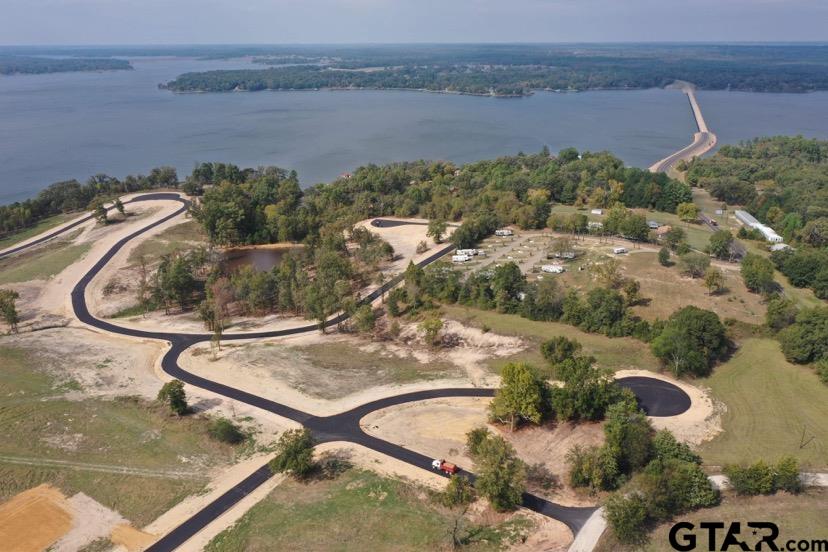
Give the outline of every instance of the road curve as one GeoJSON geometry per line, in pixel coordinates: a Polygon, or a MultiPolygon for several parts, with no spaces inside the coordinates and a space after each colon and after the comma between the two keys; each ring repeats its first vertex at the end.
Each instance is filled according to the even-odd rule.
{"type": "Polygon", "coordinates": [[[708,129],[695,94],[695,88],[691,83],[676,82],[679,86],[688,97],[693,115],[697,126],[697,131],[694,135],[693,142],[687,146],[652,165],[649,170],[652,172],[667,172],[672,168],[681,160],[690,160],[695,157],[700,157],[712,149],[717,144],[717,136],[708,129]]]}
{"type": "MultiPolygon", "coordinates": [[[[131,240],[186,211],[189,203],[176,193],[158,193],[135,197],[132,202],[164,199],[179,201],[183,205],[177,211],[151,223],[116,242],[79,281],[71,292],[72,304],[76,317],[85,324],[112,333],[138,338],[164,340],[171,346],[162,359],[162,369],[169,375],[189,384],[279,415],[299,423],[310,429],[318,442],[343,441],[353,442],[426,470],[430,470],[431,458],[365,433],[359,422],[365,415],[382,408],[439,397],[472,396],[493,396],[494,389],[467,388],[437,389],[403,394],[378,400],[332,416],[319,417],[254,394],[195,375],[181,368],[177,358],[191,345],[211,339],[211,334],[197,334],[148,331],[122,327],[94,317],[89,311],[85,298],[86,288],[92,280],[117,253],[131,240]]],[[[273,475],[266,464],[146,549],[153,552],[174,550],[273,475]]],[[[619,379],[620,384],[635,391],[643,407],[652,415],[675,415],[689,408],[690,400],[679,388],[655,378],[638,377],[619,379]]],[[[525,492],[523,506],[563,522],[576,534],[595,509],[562,506],[525,492]]],[[[224,334],[223,340],[237,340],[285,336],[319,330],[319,324],[280,330],[246,333],[224,334]]],[[[362,301],[372,301],[402,281],[401,274],[366,296],[362,301]]],[[[437,260],[453,248],[448,245],[417,264],[425,265],[437,260]]],[[[17,251],[33,246],[69,229],[63,229],[20,247],[17,251]]],[[[326,321],[326,327],[346,319],[342,314],[326,321]]],[[[474,474],[465,472],[473,480],[474,474]]]]}

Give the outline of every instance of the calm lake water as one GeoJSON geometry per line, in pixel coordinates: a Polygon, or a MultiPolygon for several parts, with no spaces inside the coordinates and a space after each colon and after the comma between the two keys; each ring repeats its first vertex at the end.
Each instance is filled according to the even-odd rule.
{"type": "MultiPolygon", "coordinates": [[[[509,99],[392,91],[274,92],[176,95],[156,87],[183,72],[252,66],[244,60],[216,61],[156,58],[133,60],[135,72],[79,73],[0,77],[0,204],[25,199],[52,182],[103,172],[120,177],[162,165],[174,165],[183,177],[198,161],[224,161],[246,166],[270,164],[298,170],[303,185],[327,181],[362,164],[426,158],[464,162],[539,149],[545,144],[555,151],[571,145],[583,150],[611,150],[629,165],[645,167],[688,143],[695,127],[684,94],[670,90],[614,91],[567,94],[539,93],[527,98],[509,99]]],[[[725,144],[760,135],[799,133],[828,139],[828,93],[797,95],[703,92],[698,96],[709,125],[725,144]]]]}

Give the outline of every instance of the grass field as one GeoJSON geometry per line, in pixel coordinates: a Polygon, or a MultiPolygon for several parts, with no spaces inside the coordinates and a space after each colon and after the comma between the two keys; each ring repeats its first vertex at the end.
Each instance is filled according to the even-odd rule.
{"type": "MultiPolygon", "coordinates": [[[[772,496],[741,497],[727,493],[720,505],[714,508],[700,510],[679,516],[673,521],[658,526],[650,535],[650,542],[642,547],[624,547],[618,544],[609,532],[605,533],[594,552],[607,552],[619,550],[641,550],[649,552],[671,552],[675,550],[669,543],[668,533],[675,521],[688,521],[694,524],[697,529],[692,533],[697,536],[698,550],[707,550],[707,533],[698,529],[698,523],[708,521],[723,521],[726,527],[732,522],[740,521],[742,525],[740,537],[752,548],[756,541],[746,523],[750,521],[769,521],[778,524],[780,534],[776,542],[781,550],[788,539],[826,539],[826,519],[828,519],[828,489],[811,489],[799,495],[790,495],[782,492],[772,496]]],[[[718,544],[720,547],[724,536],[724,530],[718,530],[718,544]]],[[[737,550],[738,546],[732,546],[730,550],[737,550]]]]}
{"type": "Polygon", "coordinates": [[[361,349],[355,346],[339,342],[303,346],[295,348],[314,366],[333,373],[353,372],[357,371],[370,373],[374,384],[390,383],[402,384],[457,375],[458,369],[449,362],[437,362],[423,363],[412,357],[404,358],[387,356],[361,349]]]}
{"type": "Polygon", "coordinates": [[[723,402],[728,408],[723,417],[724,432],[700,448],[705,464],[713,466],[760,459],[775,461],[782,455],[792,455],[798,458],[805,468],[822,471],[828,467],[828,386],[821,383],[811,368],[790,364],[784,358],[776,341],[769,339],[747,339],[729,362],[716,368],[712,376],[698,382],[710,388],[715,398],[723,402]],[[813,437],[807,445],[801,446],[804,432],[806,441],[813,437]]]}
{"type": "Polygon", "coordinates": [[[62,396],[69,390],[77,391],[79,386],[71,382],[58,385],[51,376],[31,368],[38,363],[37,357],[18,349],[0,346],[0,362],[4,370],[0,382],[0,499],[5,499],[21,491],[41,483],[54,483],[68,495],[83,492],[139,525],[149,522],[185,496],[200,491],[206,483],[205,471],[212,466],[224,464],[232,460],[234,453],[230,447],[216,442],[207,436],[207,420],[200,418],[175,418],[160,406],[136,399],[105,400],[101,399],[68,400],[62,396]],[[110,473],[113,467],[148,470],[140,474],[110,473]],[[186,478],[173,472],[188,472],[186,478]]]}
{"type": "MultiPolygon", "coordinates": [[[[430,502],[425,492],[399,481],[381,477],[371,472],[352,469],[335,479],[318,481],[305,484],[287,480],[254,507],[234,525],[217,536],[204,550],[211,552],[315,551],[362,552],[440,550],[451,550],[450,531],[454,518],[430,502]]],[[[529,521],[522,520],[484,528],[478,538],[487,540],[462,547],[470,551],[499,550],[513,533],[522,533],[529,530],[529,521]]]]}
{"type": "Polygon", "coordinates": [[[456,305],[447,305],[442,308],[448,317],[476,327],[486,326],[496,333],[504,335],[521,336],[531,343],[528,350],[511,357],[489,360],[489,367],[497,373],[505,363],[519,360],[529,362],[539,367],[546,364],[539,352],[539,346],[542,341],[560,335],[577,340],[582,343],[584,353],[594,356],[600,365],[616,370],[633,369],[658,370],[658,362],[652,355],[647,344],[631,338],[611,338],[598,334],[586,333],[572,326],[560,323],[532,321],[516,315],[501,314],[493,311],[487,311],[456,305]]]}
{"type": "Polygon", "coordinates": [[[82,257],[90,249],[91,244],[68,245],[70,237],[66,240],[56,241],[30,251],[0,260],[0,285],[9,283],[20,282],[49,278],[59,273],[82,257]]]}
{"type": "Polygon", "coordinates": [[[47,218],[33,226],[15,233],[6,236],[0,239],[0,250],[7,248],[28,239],[80,216],[80,213],[70,213],[66,214],[62,214],[47,218]]]}
{"type": "Polygon", "coordinates": [[[142,254],[148,263],[158,260],[162,256],[192,248],[195,243],[206,242],[207,237],[201,225],[192,219],[166,229],[161,233],[141,243],[132,250],[127,261],[130,265],[138,265],[142,254]]]}

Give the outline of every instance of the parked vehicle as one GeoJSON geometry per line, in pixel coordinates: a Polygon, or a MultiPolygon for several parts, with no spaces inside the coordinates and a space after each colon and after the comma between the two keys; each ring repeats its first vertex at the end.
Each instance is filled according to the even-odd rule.
{"type": "Polygon", "coordinates": [[[615,247],[613,250],[614,254],[624,254],[628,252],[627,248],[623,247],[615,247]]]}
{"type": "Polygon", "coordinates": [[[561,265],[557,265],[553,264],[551,265],[543,265],[541,268],[542,271],[548,273],[554,273],[556,274],[563,273],[566,268],[561,265]]]}
{"type": "Polygon", "coordinates": [[[447,462],[442,459],[435,459],[432,463],[432,468],[438,471],[440,471],[448,475],[454,475],[460,471],[458,467],[454,464],[447,462]]]}
{"type": "Polygon", "coordinates": [[[470,261],[471,257],[467,255],[453,255],[452,258],[452,262],[456,263],[460,263],[470,261]]]}

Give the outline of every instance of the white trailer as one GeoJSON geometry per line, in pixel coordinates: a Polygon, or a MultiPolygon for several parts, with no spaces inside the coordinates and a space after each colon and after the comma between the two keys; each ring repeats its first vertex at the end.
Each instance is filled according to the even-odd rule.
{"type": "Polygon", "coordinates": [[[512,236],[514,232],[510,229],[499,229],[495,231],[495,235],[501,237],[505,237],[512,236]]]}
{"type": "Polygon", "coordinates": [[[478,254],[478,250],[474,249],[457,249],[455,252],[456,255],[465,255],[470,257],[478,254]]]}
{"type": "Polygon", "coordinates": [[[457,263],[461,263],[469,261],[472,258],[468,255],[453,255],[452,258],[452,262],[457,263]]]}
{"type": "Polygon", "coordinates": [[[565,270],[565,266],[554,264],[549,265],[542,265],[541,269],[543,272],[557,274],[563,273],[565,270]]]}
{"type": "Polygon", "coordinates": [[[624,254],[628,252],[627,248],[623,247],[615,247],[613,250],[614,254],[618,255],[620,254],[624,254]]]}

